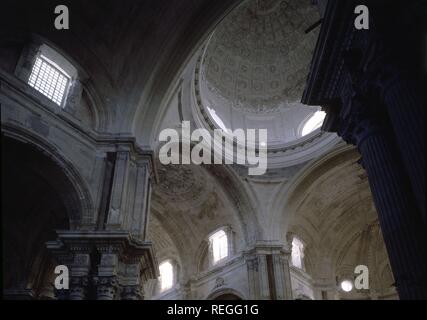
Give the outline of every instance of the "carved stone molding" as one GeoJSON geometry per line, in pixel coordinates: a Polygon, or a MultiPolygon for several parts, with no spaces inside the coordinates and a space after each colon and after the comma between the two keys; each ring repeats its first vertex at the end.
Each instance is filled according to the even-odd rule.
{"type": "MultiPolygon", "coordinates": [[[[86,292],[87,294],[87,287],[89,283],[89,279],[88,276],[71,276],[70,281],[70,289],[68,295],[68,299],[71,300],[83,300],[87,297],[86,292]]],[[[59,290],[62,291],[60,295],[61,297],[65,290],[59,290]]]]}
{"type": "Polygon", "coordinates": [[[97,290],[97,299],[100,300],[114,300],[119,286],[117,281],[116,276],[101,276],[103,277],[96,276],[98,277],[94,277],[94,285],[96,286],[97,290]]]}
{"type": "Polygon", "coordinates": [[[154,279],[158,277],[157,262],[152,249],[152,244],[133,238],[128,232],[120,231],[100,231],[96,232],[62,231],[58,232],[58,240],[47,243],[47,248],[60,263],[66,265],[71,269],[70,284],[70,292],[57,291],[57,297],[61,299],[71,299],[75,300],[90,299],[110,300],[122,297],[138,299],[143,297],[136,289],[149,279],[154,279]],[[87,290],[90,283],[96,288],[96,296],[87,297],[87,290]],[[90,259],[98,259],[99,263],[94,270],[90,259]]]}
{"type": "Polygon", "coordinates": [[[140,286],[138,285],[134,285],[130,286],[124,286],[122,287],[121,296],[122,300],[142,300],[143,298],[143,292],[140,286]]]}

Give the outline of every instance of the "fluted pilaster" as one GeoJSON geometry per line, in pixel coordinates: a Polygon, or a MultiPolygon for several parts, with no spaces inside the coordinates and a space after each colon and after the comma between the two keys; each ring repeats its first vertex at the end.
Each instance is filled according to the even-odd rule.
{"type": "Polygon", "coordinates": [[[400,297],[404,299],[427,299],[427,274],[426,251],[427,237],[416,208],[414,199],[410,193],[401,191],[409,187],[409,182],[402,172],[402,166],[398,159],[396,152],[385,134],[377,134],[368,137],[359,147],[363,160],[363,164],[368,174],[371,188],[378,213],[382,231],[400,297]]]}
{"type": "Polygon", "coordinates": [[[375,110],[375,101],[355,93],[342,109],[339,134],[348,142],[356,144],[362,156],[362,163],[367,172],[383,235],[400,298],[405,299],[427,299],[427,253],[426,248],[427,238],[423,222],[414,197],[409,179],[406,173],[393,136],[391,127],[385,117],[379,117],[375,110]]]}
{"type": "Polygon", "coordinates": [[[425,224],[427,224],[427,217],[425,205],[425,196],[426,192],[425,185],[425,134],[424,123],[425,109],[427,102],[423,97],[421,90],[417,84],[407,80],[402,76],[394,78],[384,89],[384,100],[393,128],[398,148],[402,157],[403,164],[408,174],[418,207],[422,215],[425,224]]]}

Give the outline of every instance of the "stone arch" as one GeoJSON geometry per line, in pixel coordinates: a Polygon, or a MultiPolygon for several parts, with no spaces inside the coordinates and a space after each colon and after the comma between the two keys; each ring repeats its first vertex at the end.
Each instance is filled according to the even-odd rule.
{"type": "Polygon", "coordinates": [[[338,165],[344,161],[351,159],[355,162],[359,159],[359,155],[354,147],[346,145],[340,145],[324,156],[309,162],[309,163],[299,170],[299,172],[288,182],[282,185],[276,196],[271,208],[273,215],[272,219],[279,222],[270,231],[279,239],[286,242],[286,232],[288,231],[289,223],[293,218],[295,214],[295,208],[303,201],[307,194],[307,190],[310,186],[312,181],[319,177],[324,173],[338,165]]]}
{"type": "Polygon", "coordinates": [[[262,238],[262,230],[259,223],[256,210],[256,205],[253,200],[255,197],[252,190],[245,185],[233,169],[227,166],[211,165],[206,166],[206,168],[219,184],[227,191],[227,195],[236,208],[239,219],[243,227],[246,245],[254,244],[257,240],[262,238]]]}
{"type": "Polygon", "coordinates": [[[207,270],[207,265],[210,263],[208,262],[209,256],[209,244],[207,240],[203,240],[200,244],[195,254],[195,262],[197,263],[196,268],[197,266],[197,273],[200,273],[207,270]]]}
{"type": "MultiPolygon", "coordinates": [[[[244,250],[250,240],[249,235],[253,235],[258,229],[254,210],[245,209],[247,204],[243,205],[237,193],[239,189],[233,186],[227,172],[221,171],[212,172],[211,168],[204,166],[186,165],[164,166],[158,165],[160,183],[153,188],[151,207],[151,213],[160,226],[167,234],[182,262],[182,274],[185,279],[200,271],[199,262],[204,253],[202,249],[205,237],[214,229],[225,226],[229,226],[233,232],[235,248],[235,252],[244,250]],[[225,181],[219,175],[228,177],[225,181]],[[175,189],[178,185],[179,189],[175,189]]],[[[222,166],[215,166],[223,170],[222,166]]]]}
{"type": "Polygon", "coordinates": [[[214,2],[211,8],[201,8],[196,19],[192,20],[190,24],[186,25],[186,30],[180,35],[179,39],[174,39],[173,44],[159,57],[158,62],[159,67],[155,69],[155,73],[150,79],[149,87],[144,91],[143,95],[139,98],[138,107],[134,114],[132,126],[132,132],[134,132],[141,145],[151,145],[154,140],[153,134],[157,131],[154,129],[158,126],[164,113],[169,101],[175,90],[174,84],[178,82],[181,75],[190,60],[219,23],[223,20],[225,16],[241,3],[244,0],[233,0],[231,1],[214,2]]]}
{"type": "Polygon", "coordinates": [[[205,300],[245,300],[245,296],[239,291],[233,288],[229,287],[222,287],[214,289],[208,296],[207,296],[205,300]]]}
{"type": "MultiPolygon", "coordinates": [[[[256,197],[249,185],[241,178],[233,167],[228,165],[216,165],[212,164],[208,165],[202,164],[199,171],[207,175],[215,181],[224,193],[227,201],[229,201],[237,215],[237,219],[242,228],[244,241],[247,245],[254,244],[258,239],[262,239],[262,229],[259,223],[256,209],[257,205],[255,201],[256,197]]],[[[199,167],[195,165],[178,165],[181,167],[199,167]]],[[[159,162],[157,166],[160,171],[163,169],[159,162]]],[[[159,151],[161,146],[157,146],[156,155],[159,151]]]]}
{"type": "Polygon", "coordinates": [[[4,262],[4,277],[5,281],[4,292],[6,298],[17,299],[50,299],[54,297],[52,283],[53,283],[55,262],[49,254],[46,248],[46,242],[56,240],[56,230],[77,229],[81,227],[83,215],[89,212],[90,203],[85,203],[84,192],[83,185],[74,174],[72,166],[61,157],[49,144],[35,136],[17,128],[2,127],[2,193],[5,198],[2,202],[2,218],[7,227],[4,231],[2,237],[7,246],[4,247],[2,258],[4,262]],[[81,189],[75,188],[77,183],[81,189]]]}
{"type": "MultiPolygon", "coordinates": [[[[307,274],[316,282],[320,279],[326,283],[329,291],[334,292],[335,296],[348,299],[370,297],[371,293],[355,290],[348,292],[343,292],[336,286],[336,282],[346,278],[353,279],[355,267],[359,265],[367,265],[370,271],[378,273],[381,267],[375,260],[376,256],[388,261],[385,246],[379,247],[376,242],[380,241],[383,245],[382,239],[377,237],[380,229],[377,215],[370,190],[366,173],[358,162],[360,156],[354,147],[343,146],[337,148],[322,158],[310,163],[300,172],[287,189],[287,196],[281,205],[282,215],[281,225],[284,235],[294,234],[302,239],[306,244],[304,256],[307,274]]],[[[389,284],[378,282],[370,288],[380,291],[378,297],[384,297],[391,289],[389,284]]]]}
{"type": "Polygon", "coordinates": [[[79,173],[79,172],[71,162],[62,155],[60,151],[43,138],[24,128],[8,124],[2,124],[2,136],[9,138],[19,143],[27,144],[34,149],[49,159],[56,166],[56,170],[64,175],[65,180],[52,182],[62,191],[62,199],[68,206],[67,211],[70,222],[70,229],[77,229],[86,224],[92,224],[94,217],[94,205],[88,188],[84,180],[79,173]]]}

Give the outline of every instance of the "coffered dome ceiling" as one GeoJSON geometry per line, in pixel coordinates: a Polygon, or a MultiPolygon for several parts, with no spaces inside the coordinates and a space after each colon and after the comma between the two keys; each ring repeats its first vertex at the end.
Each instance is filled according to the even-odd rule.
{"type": "Polygon", "coordinates": [[[228,129],[249,127],[273,129],[269,133],[272,141],[288,142],[300,136],[300,125],[318,109],[299,104],[302,95],[318,33],[317,28],[306,35],[305,30],[319,20],[319,14],[316,7],[308,0],[248,0],[228,15],[218,26],[207,43],[200,67],[200,95],[204,105],[211,114],[216,122],[222,122],[228,129]]]}
{"type": "Polygon", "coordinates": [[[210,41],[205,58],[206,74],[209,89],[229,100],[235,108],[251,112],[268,112],[276,110],[283,102],[295,102],[300,100],[303,89],[316,38],[314,33],[305,34],[305,29],[319,19],[318,13],[314,6],[310,5],[310,1],[282,0],[251,0],[233,12],[221,23],[210,41]]]}

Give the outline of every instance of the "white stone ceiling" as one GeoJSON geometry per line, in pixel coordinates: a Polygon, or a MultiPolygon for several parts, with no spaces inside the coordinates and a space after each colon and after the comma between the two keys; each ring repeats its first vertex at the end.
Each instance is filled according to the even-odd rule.
{"type": "MultiPolygon", "coordinates": [[[[302,239],[305,244],[305,258],[306,270],[313,278],[318,280],[322,279],[353,278],[355,265],[367,265],[371,276],[371,288],[381,295],[386,295],[393,291],[392,285],[393,281],[390,269],[386,250],[365,171],[356,162],[359,156],[355,152],[352,157],[328,170],[319,176],[313,175],[308,187],[304,192],[303,199],[295,209],[295,215],[289,229],[291,233],[302,239]]],[[[354,296],[346,295],[350,298],[354,296]]]]}
{"type": "Polygon", "coordinates": [[[220,227],[230,226],[236,234],[236,244],[240,250],[244,248],[244,235],[243,224],[239,217],[236,207],[227,196],[226,191],[204,167],[193,165],[162,165],[158,162],[159,183],[154,186],[151,200],[151,212],[156,222],[148,228],[149,239],[159,243],[156,248],[159,259],[165,258],[170,252],[176,253],[187,260],[184,262],[193,268],[196,252],[210,233],[220,227]],[[168,246],[174,250],[169,251],[168,246]]]}

